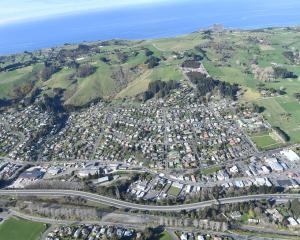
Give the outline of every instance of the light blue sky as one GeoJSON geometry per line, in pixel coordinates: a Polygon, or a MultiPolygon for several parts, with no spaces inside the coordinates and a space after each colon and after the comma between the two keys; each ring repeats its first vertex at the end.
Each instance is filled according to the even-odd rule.
{"type": "Polygon", "coordinates": [[[176,1],[186,1],[184,0],[0,0],[0,24],[3,25],[14,22],[21,21],[25,21],[33,19],[53,16],[86,11],[106,9],[134,5],[151,4],[169,1],[173,2],[176,1]]]}

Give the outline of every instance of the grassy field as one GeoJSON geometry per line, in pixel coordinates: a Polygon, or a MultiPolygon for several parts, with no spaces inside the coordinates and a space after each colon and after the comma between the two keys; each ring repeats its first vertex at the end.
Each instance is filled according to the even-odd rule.
{"type": "Polygon", "coordinates": [[[262,133],[261,133],[254,135],[251,136],[252,141],[255,143],[258,148],[258,149],[262,150],[266,150],[278,147],[279,147],[284,144],[280,142],[272,137],[272,135],[268,132],[264,132],[262,133]]]}
{"type": "Polygon", "coordinates": [[[148,70],[134,80],[128,84],[128,86],[120,91],[115,97],[116,98],[132,97],[148,89],[148,86],[151,81],[150,76],[152,74],[152,70],[148,70]]]}
{"type": "Polygon", "coordinates": [[[291,143],[300,142],[300,104],[290,96],[285,96],[283,97],[277,97],[271,98],[261,99],[257,101],[258,104],[265,107],[267,111],[266,110],[263,114],[265,118],[270,124],[274,126],[278,126],[288,133],[291,138],[291,143]]]}
{"type": "Polygon", "coordinates": [[[221,169],[221,167],[217,166],[212,167],[203,169],[201,169],[201,174],[206,175],[210,175],[215,173],[221,169]]]}
{"type": "Polygon", "coordinates": [[[168,189],[168,194],[174,196],[178,196],[181,190],[178,188],[171,186],[169,190],[168,189]]]}
{"type": "Polygon", "coordinates": [[[159,239],[160,240],[172,240],[172,238],[168,232],[168,231],[165,230],[161,235],[159,239]]]}
{"type": "MultiPolygon", "coordinates": [[[[219,42],[226,42],[232,46],[234,50],[230,51],[230,58],[226,61],[228,66],[223,66],[225,61],[221,58],[221,54],[212,48],[207,49],[206,53],[207,57],[204,61],[205,66],[211,76],[228,82],[240,84],[246,92],[241,100],[246,102],[254,102],[265,107],[266,111],[263,113],[266,120],[273,126],[278,126],[286,132],[291,137],[291,143],[300,142],[300,103],[295,99],[294,94],[300,91],[300,78],[292,79],[279,79],[274,82],[265,82],[255,79],[253,75],[245,70],[251,66],[253,57],[254,56],[259,67],[270,67],[274,63],[279,64],[291,71],[300,76],[300,71],[299,67],[290,62],[283,54],[286,49],[282,46],[286,45],[291,49],[299,46],[299,41],[297,40],[300,36],[299,32],[294,32],[283,29],[274,29],[255,33],[255,36],[262,39],[267,39],[268,44],[263,44],[247,43],[249,37],[252,37],[250,32],[237,32],[226,34],[219,38],[219,42]],[[287,94],[279,97],[265,98],[261,97],[257,90],[257,84],[264,84],[264,88],[285,89],[287,94]]],[[[272,140],[268,137],[254,139],[263,146],[269,143],[272,144],[272,140]]]]}
{"type": "Polygon", "coordinates": [[[46,225],[41,223],[31,222],[30,221],[13,218],[10,218],[0,225],[0,240],[38,240],[43,232],[47,229],[46,225]]]}
{"type": "Polygon", "coordinates": [[[17,86],[21,86],[28,82],[33,67],[29,66],[29,67],[19,69],[14,71],[8,72],[1,72],[0,75],[0,99],[5,98],[9,99],[13,97],[14,97],[14,87],[17,86]]]}

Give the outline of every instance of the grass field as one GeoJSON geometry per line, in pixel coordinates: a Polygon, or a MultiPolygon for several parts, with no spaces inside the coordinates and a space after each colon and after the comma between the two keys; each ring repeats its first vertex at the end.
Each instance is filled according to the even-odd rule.
{"type": "Polygon", "coordinates": [[[47,228],[45,224],[27,221],[28,220],[23,220],[15,218],[10,218],[0,225],[0,240],[37,240],[46,229],[47,228]]]}
{"type": "Polygon", "coordinates": [[[221,169],[221,167],[217,166],[212,167],[203,169],[201,169],[201,173],[204,175],[210,175],[214,173],[215,173],[221,169]]]}
{"type": "Polygon", "coordinates": [[[161,235],[159,239],[160,240],[172,240],[172,238],[169,233],[165,230],[161,235]]]}
{"type": "Polygon", "coordinates": [[[0,99],[3,98],[9,98],[7,99],[14,97],[14,87],[16,86],[23,85],[29,81],[30,81],[30,77],[31,71],[33,67],[29,66],[29,67],[22,68],[14,71],[8,72],[1,72],[0,75],[0,99]]]}
{"type": "Polygon", "coordinates": [[[152,71],[153,70],[148,70],[145,72],[134,80],[135,81],[130,82],[127,87],[121,90],[115,97],[116,98],[132,97],[148,89],[148,86],[151,81],[152,80],[148,77],[151,75],[152,71]]]}
{"type": "Polygon", "coordinates": [[[285,96],[281,97],[277,97],[271,98],[261,99],[257,101],[258,104],[265,107],[266,111],[263,114],[265,118],[270,124],[274,126],[278,126],[284,130],[290,137],[292,143],[299,142],[300,140],[300,104],[290,96],[285,96]]]}
{"type": "Polygon", "coordinates": [[[178,188],[171,186],[169,190],[168,189],[168,194],[174,196],[178,196],[181,190],[178,188]]]}
{"type": "Polygon", "coordinates": [[[262,133],[254,135],[251,136],[252,141],[256,144],[257,148],[261,150],[267,150],[279,147],[283,144],[278,141],[272,137],[269,133],[270,132],[265,132],[263,133],[262,133]]]}

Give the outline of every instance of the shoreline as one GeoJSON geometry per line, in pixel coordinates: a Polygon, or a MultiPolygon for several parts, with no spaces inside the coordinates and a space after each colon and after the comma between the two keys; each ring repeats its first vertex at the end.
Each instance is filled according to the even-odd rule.
{"type": "MultiPolygon", "coordinates": [[[[101,42],[117,40],[126,41],[147,41],[167,39],[178,38],[188,36],[192,34],[200,33],[208,30],[212,30],[213,26],[212,26],[205,28],[201,28],[197,30],[188,33],[184,33],[167,36],[160,36],[158,35],[149,37],[141,38],[113,38],[89,40],[78,41],[61,43],[43,47],[38,47],[27,50],[26,51],[24,47],[24,50],[20,51],[3,53],[0,47],[0,57],[7,57],[13,55],[17,55],[22,54],[25,52],[33,53],[42,50],[47,50],[52,48],[56,49],[57,48],[63,48],[66,46],[74,46],[85,43],[89,44],[101,42]]],[[[300,22],[298,26],[298,24],[296,25],[270,26],[255,28],[242,28],[228,27],[224,26],[224,30],[222,31],[232,31],[249,32],[253,31],[272,30],[280,29],[297,28],[300,30],[300,22]]],[[[29,44],[34,46],[34,43],[29,44]]],[[[0,29],[1,31],[1,26],[0,29]]]]}

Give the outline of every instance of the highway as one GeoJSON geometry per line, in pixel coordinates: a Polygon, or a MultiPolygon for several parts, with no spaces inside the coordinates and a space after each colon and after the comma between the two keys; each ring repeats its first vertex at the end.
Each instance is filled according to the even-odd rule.
{"type": "Polygon", "coordinates": [[[118,208],[125,208],[146,211],[173,212],[178,212],[184,210],[191,210],[209,207],[215,204],[227,204],[245,202],[256,200],[262,200],[272,198],[277,199],[281,201],[286,201],[296,199],[300,199],[300,194],[268,194],[250,195],[213,200],[189,204],[176,205],[168,206],[146,205],[132,203],[103,196],[91,193],[78,191],[68,190],[0,190],[0,195],[4,196],[9,196],[13,197],[22,196],[48,197],[51,198],[68,196],[73,197],[81,197],[91,202],[102,204],[118,208]]]}

